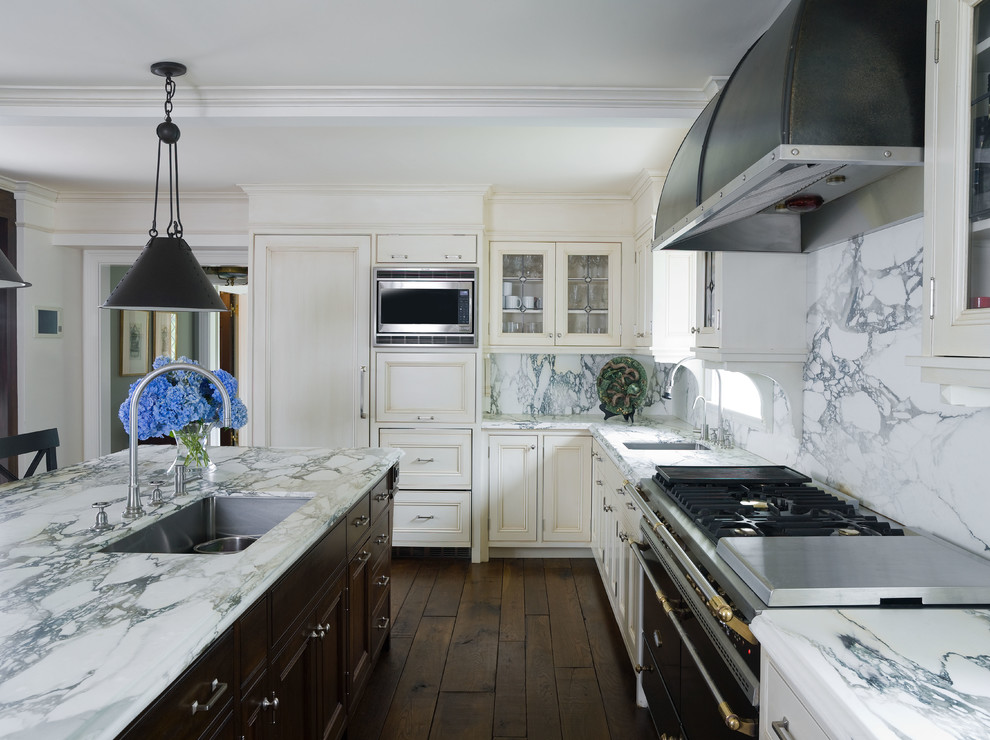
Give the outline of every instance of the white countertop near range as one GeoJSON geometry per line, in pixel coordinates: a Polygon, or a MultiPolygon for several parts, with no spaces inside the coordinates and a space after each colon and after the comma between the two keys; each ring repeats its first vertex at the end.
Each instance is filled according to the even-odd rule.
{"type": "MultiPolygon", "coordinates": [[[[772,658],[786,681],[806,702],[819,724],[833,738],[845,740],[893,739],[972,740],[990,738],[990,609],[930,608],[779,608],[763,611],[751,625],[766,654],[772,658]]],[[[746,465],[774,463],[740,449],[713,449],[709,451],[640,451],[625,449],[624,442],[693,439],[691,426],[675,418],[637,418],[635,424],[591,415],[574,417],[505,416],[485,418],[482,425],[486,430],[513,429],[586,429],[607,449],[622,471],[634,482],[652,476],[655,465],[746,465]]],[[[767,723],[780,717],[763,717],[767,723]]]]}
{"type": "Polygon", "coordinates": [[[163,472],[174,455],[174,448],[142,446],[139,467],[147,515],[126,526],[120,524],[127,488],[128,468],[126,451],[0,486],[0,738],[114,738],[299,557],[361,497],[402,456],[398,450],[366,448],[333,450],[319,449],[219,448],[210,452],[220,466],[211,481],[190,483],[189,494],[155,509],[147,508],[148,479],[163,472]],[[211,493],[245,493],[269,496],[293,495],[313,498],[247,549],[235,555],[103,554],[98,549],[128,531],[211,493]],[[112,501],[107,513],[115,530],[99,534],[91,532],[97,501],[112,501]]]}

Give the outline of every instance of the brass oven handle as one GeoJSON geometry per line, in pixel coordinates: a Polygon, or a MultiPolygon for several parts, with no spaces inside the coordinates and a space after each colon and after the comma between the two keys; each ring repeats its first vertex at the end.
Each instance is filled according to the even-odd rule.
{"type": "Polygon", "coordinates": [[[753,737],[757,736],[758,726],[756,721],[740,717],[732,711],[728,704],[723,698],[712,678],[702,663],[701,659],[675,613],[675,608],[666,597],[653,575],[639,548],[631,542],[631,547],[654,591],[655,596],[678,633],[684,646],[687,650],[717,704],[719,712],[723,718],[725,724],[728,729],[753,737]]]}
{"type": "Polygon", "coordinates": [[[668,548],[702,595],[710,612],[723,624],[751,644],[758,644],[757,640],[747,625],[735,616],[732,609],[726,602],[715,590],[697,567],[686,556],[671,534],[655,514],[648,510],[643,512],[652,529],[660,538],[668,548]]]}
{"type": "Polygon", "coordinates": [[[781,720],[773,721],[771,724],[773,731],[780,740],[795,740],[794,735],[790,732],[788,719],[784,716],[781,720]]]}

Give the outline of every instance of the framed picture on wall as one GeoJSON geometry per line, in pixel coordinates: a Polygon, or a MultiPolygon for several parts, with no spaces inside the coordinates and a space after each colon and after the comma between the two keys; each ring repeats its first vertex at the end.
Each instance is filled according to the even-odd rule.
{"type": "Polygon", "coordinates": [[[165,356],[176,359],[176,334],[177,314],[169,312],[154,312],[154,321],[153,350],[152,359],[165,356]]]}
{"type": "Polygon", "coordinates": [[[121,361],[120,376],[145,375],[149,370],[149,313],[145,311],[123,310],[120,317],[120,355],[121,361]]]}

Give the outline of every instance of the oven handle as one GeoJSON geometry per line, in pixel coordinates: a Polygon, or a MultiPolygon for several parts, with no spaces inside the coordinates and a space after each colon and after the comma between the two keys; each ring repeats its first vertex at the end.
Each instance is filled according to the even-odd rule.
{"type": "Polygon", "coordinates": [[[674,612],[674,608],[665,595],[657,582],[639,548],[633,543],[629,543],[654,591],[655,596],[681,638],[682,644],[686,648],[718,706],[718,710],[722,717],[727,728],[745,735],[753,737],[757,735],[758,726],[757,722],[751,719],[742,718],[733,712],[722,696],[710,675],[702,663],[701,659],[682,625],[674,612]]]}
{"type": "Polygon", "coordinates": [[[736,617],[732,609],[722,596],[718,594],[694,563],[689,559],[653,511],[643,513],[652,530],[660,537],[697,588],[701,592],[709,610],[720,622],[751,644],[759,644],[756,638],[745,623],[736,617]]]}

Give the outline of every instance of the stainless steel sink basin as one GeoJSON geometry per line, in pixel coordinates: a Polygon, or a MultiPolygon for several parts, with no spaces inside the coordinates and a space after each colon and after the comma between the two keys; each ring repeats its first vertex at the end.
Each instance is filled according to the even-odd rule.
{"type": "Polygon", "coordinates": [[[680,450],[709,450],[710,447],[700,442],[693,442],[689,441],[681,442],[661,442],[628,442],[623,444],[627,449],[634,450],[651,450],[658,451],[669,450],[673,451],[680,450]]]}
{"type": "Polygon", "coordinates": [[[228,553],[241,551],[311,499],[305,498],[234,496],[211,496],[192,503],[102,548],[101,553],[228,553]]]}

